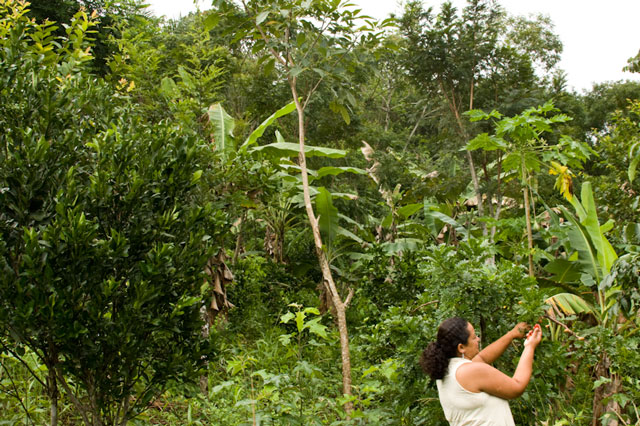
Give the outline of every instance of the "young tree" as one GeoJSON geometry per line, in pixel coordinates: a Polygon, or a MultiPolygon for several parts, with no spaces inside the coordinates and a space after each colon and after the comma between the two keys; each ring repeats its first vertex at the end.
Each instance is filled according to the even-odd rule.
{"type": "Polygon", "coordinates": [[[470,151],[481,149],[487,151],[496,151],[501,154],[498,158],[499,163],[497,180],[499,186],[502,180],[518,178],[521,184],[525,214],[528,248],[529,276],[534,277],[533,252],[533,240],[531,216],[531,202],[533,198],[533,178],[543,167],[558,175],[556,185],[569,199],[572,193],[571,182],[571,172],[565,165],[575,168],[582,168],[582,163],[586,161],[593,151],[585,144],[565,136],[556,144],[550,144],[544,137],[545,133],[551,132],[553,124],[567,122],[571,118],[563,114],[552,114],[557,112],[550,101],[543,105],[536,108],[530,108],[513,117],[503,117],[497,110],[487,114],[480,110],[471,110],[467,114],[472,121],[498,119],[495,123],[495,134],[482,133],[468,143],[466,149],[470,151]]]}
{"type": "MultiPolygon", "coordinates": [[[[260,52],[268,67],[277,69],[289,88],[298,116],[298,163],[301,174],[305,209],[312,229],[316,252],[323,276],[323,282],[334,306],[340,335],[343,381],[343,394],[351,396],[351,367],[346,312],[354,290],[349,291],[347,296],[341,294],[333,276],[320,229],[319,220],[312,203],[305,151],[307,125],[312,124],[306,119],[305,111],[321,84],[330,83],[336,96],[331,103],[332,110],[340,114],[346,122],[350,122],[348,107],[349,100],[353,99],[349,77],[358,62],[357,48],[364,43],[376,43],[375,22],[369,18],[358,15],[358,11],[347,9],[348,2],[321,0],[280,0],[267,2],[263,0],[243,0],[241,4],[244,22],[238,37],[242,34],[253,42],[253,52],[260,52]]],[[[220,11],[233,12],[236,6],[224,1],[214,2],[220,11]]],[[[349,413],[352,406],[348,403],[345,407],[349,413]]]]}

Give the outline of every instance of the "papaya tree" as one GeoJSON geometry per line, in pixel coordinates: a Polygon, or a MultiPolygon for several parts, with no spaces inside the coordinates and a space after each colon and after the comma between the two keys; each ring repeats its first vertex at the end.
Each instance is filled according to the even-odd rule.
{"type": "MultiPolygon", "coordinates": [[[[558,113],[550,101],[536,108],[530,108],[512,117],[504,117],[497,111],[486,113],[480,110],[472,110],[466,113],[472,122],[484,120],[494,120],[495,132],[491,135],[483,132],[467,143],[466,149],[472,151],[481,149],[488,152],[493,151],[498,152],[496,179],[500,195],[500,186],[503,181],[518,179],[522,190],[528,247],[529,276],[534,276],[533,253],[533,241],[531,211],[535,174],[545,168],[558,175],[557,184],[566,195],[571,196],[571,172],[566,166],[581,168],[583,162],[587,160],[593,151],[585,144],[565,136],[553,145],[544,137],[552,134],[552,125],[571,120],[567,115],[558,113]]],[[[498,197],[498,206],[502,204],[502,198],[498,197]]],[[[496,221],[500,212],[499,207],[495,217],[496,221]]],[[[493,228],[491,236],[496,232],[493,228]]]]}

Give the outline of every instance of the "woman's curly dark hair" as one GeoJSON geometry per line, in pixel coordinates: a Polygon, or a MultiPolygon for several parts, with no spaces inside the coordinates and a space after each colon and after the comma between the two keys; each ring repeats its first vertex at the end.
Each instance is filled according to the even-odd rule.
{"type": "Polygon", "coordinates": [[[442,322],[438,329],[436,341],[430,343],[421,355],[419,363],[425,373],[426,373],[434,380],[443,379],[448,367],[449,359],[457,356],[457,347],[459,343],[466,344],[469,338],[468,321],[458,317],[453,317],[442,322]]]}

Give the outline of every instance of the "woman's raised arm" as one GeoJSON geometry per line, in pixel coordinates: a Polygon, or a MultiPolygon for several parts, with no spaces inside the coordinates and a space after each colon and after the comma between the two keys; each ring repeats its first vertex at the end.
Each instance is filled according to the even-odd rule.
{"type": "Polygon", "coordinates": [[[517,338],[523,338],[527,330],[531,328],[526,322],[519,322],[513,329],[485,348],[474,357],[471,361],[478,362],[482,362],[487,364],[491,364],[502,355],[510,343],[517,338]]]}
{"type": "Polygon", "coordinates": [[[481,362],[470,363],[460,366],[457,372],[456,377],[459,383],[466,389],[472,392],[485,392],[504,399],[513,399],[519,396],[523,393],[531,378],[534,353],[537,346],[541,342],[542,333],[540,327],[536,326],[528,335],[523,352],[514,375],[510,377],[491,366],[481,362]]]}

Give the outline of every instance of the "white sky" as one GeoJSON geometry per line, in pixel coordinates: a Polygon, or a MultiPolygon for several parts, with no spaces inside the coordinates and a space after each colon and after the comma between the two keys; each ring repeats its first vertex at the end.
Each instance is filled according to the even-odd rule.
{"type": "MultiPolygon", "coordinates": [[[[555,25],[555,31],[565,46],[559,66],[567,72],[569,86],[579,91],[591,87],[592,83],[623,79],[640,80],[640,74],[621,72],[628,58],[636,55],[640,49],[640,26],[637,21],[640,16],[640,0],[540,0],[499,0],[499,2],[510,14],[523,15],[542,13],[550,16],[555,25]]],[[[150,10],[156,14],[174,18],[188,13],[196,8],[194,0],[145,0],[151,5],[150,10]]],[[[402,9],[398,0],[351,0],[362,8],[362,13],[381,19],[393,12],[400,13],[402,9]]],[[[424,0],[425,6],[441,4],[442,0],[424,0]]],[[[210,1],[197,0],[201,9],[205,9],[210,5],[210,1]]],[[[452,0],[453,4],[459,8],[466,4],[466,0],[452,0]]]]}

